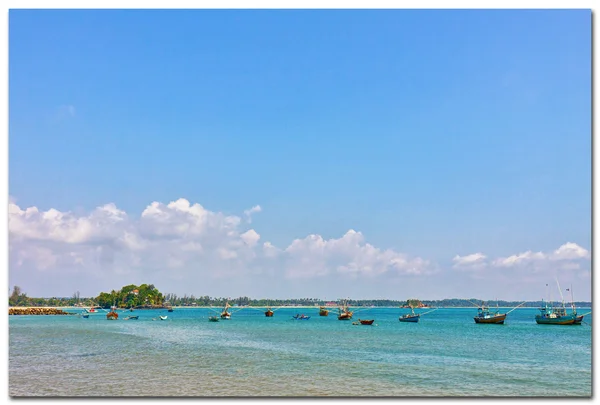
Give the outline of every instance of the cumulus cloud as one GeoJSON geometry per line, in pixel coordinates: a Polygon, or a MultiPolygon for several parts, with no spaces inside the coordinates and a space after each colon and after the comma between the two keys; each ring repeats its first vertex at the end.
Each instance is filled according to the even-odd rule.
{"type": "Polygon", "coordinates": [[[403,274],[417,274],[428,273],[433,270],[429,262],[420,258],[410,258],[406,255],[392,250],[382,250],[364,242],[364,237],[361,232],[357,232],[351,229],[342,238],[325,240],[319,235],[310,235],[303,239],[296,239],[284,250],[287,255],[287,272],[290,277],[308,277],[318,275],[324,275],[334,272],[349,276],[366,275],[377,275],[387,272],[393,272],[403,274]]]}
{"type": "Polygon", "coordinates": [[[244,214],[248,223],[251,223],[252,219],[252,215],[255,213],[258,213],[262,211],[262,207],[261,209],[260,205],[257,205],[245,211],[244,210],[244,214]]]}
{"type": "Polygon", "coordinates": [[[573,270],[581,268],[581,261],[585,261],[590,259],[590,252],[584,248],[572,242],[567,242],[554,251],[546,252],[534,252],[530,250],[512,255],[507,257],[500,257],[490,261],[486,261],[487,257],[481,253],[477,253],[465,256],[456,255],[453,259],[454,263],[453,267],[457,269],[467,269],[480,270],[488,268],[503,268],[528,269],[536,271],[541,271],[552,268],[557,268],[563,270],[573,270]]]}
{"type": "Polygon", "coordinates": [[[11,272],[26,268],[33,271],[50,271],[73,274],[94,273],[99,277],[114,275],[165,275],[174,279],[181,279],[184,275],[198,278],[231,277],[247,274],[276,274],[283,278],[312,277],[331,274],[352,277],[363,275],[372,276],[386,273],[397,274],[426,274],[434,268],[428,261],[391,250],[382,250],[366,242],[362,233],[350,230],[340,238],[325,239],[319,235],[312,235],[292,241],[287,247],[280,248],[267,241],[261,243],[261,235],[249,226],[251,214],[262,211],[258,205],[244,212],[245,222],[238,216],[211,211],[196,203],[181,198],[168,203],[153,202],[144,209],[139,217],[132,217],[111,203],[98,207],[84,216],[52,209],[41,211],[35,207],[21,208],[13,200],[9,204],[9,231],[11,272]]]}
{"type": "Polygon", "coordinates": [[[453,267],[459,269],[469,269],[467,270],[475,269],[483,268],[486,264],[485,260],[486,256],[481,253],[475,253],[470,255],[462,256],[456,255],[453,259],[454,264],[453,267]]]}

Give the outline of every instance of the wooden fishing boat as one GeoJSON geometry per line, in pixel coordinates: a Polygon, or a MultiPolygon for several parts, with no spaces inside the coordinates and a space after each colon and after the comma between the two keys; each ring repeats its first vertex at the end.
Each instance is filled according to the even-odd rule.
{"type": "Polygon", "coordinates": [[[414,312],[411,314],[405,314],[400,316],[399,319],[400,322],[412,322],[414,323],[419,322],[420,318],[420,314],[415,314],[414,312]]]}
{"type": "Polygon", "coordinates": [[[353,313],[354,312],[349,310],[349,308],[347,304],[347,300],[345,300],[342,305],[338,308],[339,313],[338,314],[338,320],[350,320],[352,317],[353,313]]]}
{"type": "Polygon", "coordinates": [[[268,317],[273,317],[274,312],[269,306],[265,312],[265,316],[268,317]]]}
{"type": "Polygon", "coordinates": [[[219,322],[219,317],[217,316],[209,316],[209,322],[219,322]]]}
{"type": "Polygon", "coordinates": [[[368,320],[363,320],[359,319],[360,324],[363,325],[372,325],[374,321],[374,319],[368,320]]]}
{"type": "Polygon", "coordinates": [[[322,306],[319,309],[319,316],[328,316],[329,312],[329,310],[322,306]]]}
{"type": "Polygon", "coordinates": [[[107,316],[107,320],[116,320],[118,319],[118,315],[115,311],[111,310],[111,312],[107,313],[106,318],[107,316]]]}
{"type": "Polygon", "coordinates": [[[478,314],[474,318],[475,323],[488,324],[504,324],[507,314],[505,313],[501,313],[497,310],[493,313],[490,312],[489,307],[485,306],[483,301],[481,305],[478,309],[478,314]]]}
{"type": "Polygon", "coordinates": [[[542,305],[540,309],[540,314],[535,316],[536,324],[559,325],[581,325],[584,317],[587,313],[583,315],[578,315],[573,300],[572,286],[566,291],[570,291],[572,300],[571,305],[572,311],[568,315],[558,280],[556,280],[561,295],[562,303],[560,306],[554,306],[552,304],[545,303],[542,299],[542,305]]]}
{"type": "Polygon", "coordinates": [[[228,312],[228,308],[230,308],[230,306],[228,302],[227,301],[223,310],[220,315],[221,319],[225,319],[229,320],[231,318],[231,314],[232,313],[228,312]]]}

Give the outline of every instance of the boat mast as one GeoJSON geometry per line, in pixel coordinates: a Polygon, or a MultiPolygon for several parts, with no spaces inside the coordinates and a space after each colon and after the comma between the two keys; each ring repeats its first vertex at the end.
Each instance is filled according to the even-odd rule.
{"type": "Polygon", "coordinates": [[[573,313],[577,312],[575,310],[573,295],[572,283],[570,286],[571,300],[572,300],[571,304],[573,313]]]}
{"type": "Polygon", "coordinates": [[[563,308],[565,308],[564,298],[561,290],[560,285],[557,278],[556,279],[556,280],[559,291],[561,298],[563,308]]]}

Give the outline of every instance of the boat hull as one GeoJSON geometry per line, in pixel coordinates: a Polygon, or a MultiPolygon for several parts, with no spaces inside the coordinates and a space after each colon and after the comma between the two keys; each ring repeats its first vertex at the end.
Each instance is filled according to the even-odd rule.
{"type": "Polygon", "coordinates": [[[506,314],[501,314],[499,315],[493,316],[485,318],[481,317],[474,317],[475,323],[482,324],[504,324],[504,322],[506,318],[506,314]]]}
{"type": "Polygon", "coordinates": [[[351,320],[352,316],[352,314],[350,313],[345,313],[338,316],[338,320],[351,320]]]}
{"type": "Polygon", "coordinates": [[[402,317],[403,316],[399,317],[399,319],[400,322],[410,322],[414,323],[419,322],[420,316],[414,316],[402,317]]]}
{"type": "Polygon", "coordinates": [[[542,317],[537,315],[535,319],[537,324],[560,325],[581,325],[584,316],[579,315],[570,315],[553,318],[546,317],[542,317]]]}
{"type": "Polygon", "coordinates": [[[365,325],[372,325],[374,321],[375,320],[361,320],[359,319],[360,324],[365,325]]]}
{"type": "Polygon", "coordinates": [[[273,317],[274,312],[272,311],[266,311],[265,314],[266,317],[273,317]]]}
{"type": "Polygon", "coordinates": [[[328,316],[329,312],[328,310],[320,310],[319,315],[320,316],[328,316]]]}

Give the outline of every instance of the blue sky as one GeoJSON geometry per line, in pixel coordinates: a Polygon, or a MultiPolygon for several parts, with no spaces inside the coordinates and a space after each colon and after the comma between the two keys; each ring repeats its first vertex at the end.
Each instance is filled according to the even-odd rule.
{"type": "MultiPolygon", "coordinates": [[[[344,258],[326,256],[323,274],[307,274],[303,289],[291,288],[285,261],[257,266],[281,271],[276,278],[281,296],[387,296],[412,294],[427,298],[457,296],[538,299],[548,278],[574,283],[582,300],[591,298],[591,263],[581,250],[558,259],[551,254],[568,242],[591,252],[591,11],[581,10],[539,11],[525,10],[441,11],[403,10],[307,11],[131,10],[109,11],[9,11],[9,193],[20,210],[35,206],[41,211],[56,210],[82,219],[107,202],[126,212],[133,228],[148,205],[155,201],[165,204],[183,198],[210,211],[244,218],[243,211],[260,204],[261,209],[246,225],[261,235],[257,250],[265,240],[282,250],[313,233],[326,240],[342,238],[350,228],[363,234],[365,244],[430,261],[433,271],[407,275],[397,268],[383,270],[367,282],[371,265],[365,257],[346,252],[344,258]],[[530,261],[524,269],[493,266],[492,261],[527,252],[543,252],[544,261],[530,261]],[[458,271],[452,258],[484,253],[489,263],[477,270],[458,271]],[[338,292],[334,286],[346,258],[359,266],[353,283],[338,292]],[[506,289],[519,277],[529,280],[518,293],[506,289]],[[397,285],[383,285],[386,279],[397,279],[397,285]],[[574,258],[567,271],[559,266],[574,258]]],[[[45,222],[36,225],[48,235],[28,235],[11,226],[10,282],[39,295],[56,295],[48,284],[27,282],[31,275],[65,280],[72,275],[107,274],[102,287],[117,288],[126,283],[109,286],[109,273],[133,280],[149,276],[143,264],[129,275],[125,251],[108,267],[92,263],[93,237],[75,242],[58,241],[45,222]],[[45,240],[42,255],[54,254],[51,264],[41,265],[40,259],[16,260],[18,249],[29,252],[45,240]],[[70,274],[61,255],[83,255],[70,274]]],[[[196,271],[203,259],[170,252],[168,256],[189,270],[178,279],[167,271],[151,273],[157,286],[183,294],[184,286],[210,295],[265,294],[258,274],[248,275],[249,262],[238,263],[244,282],[229,291],[225,283],[209,276],[228,264],[212,262],[207,274],[196,271]]]]}

